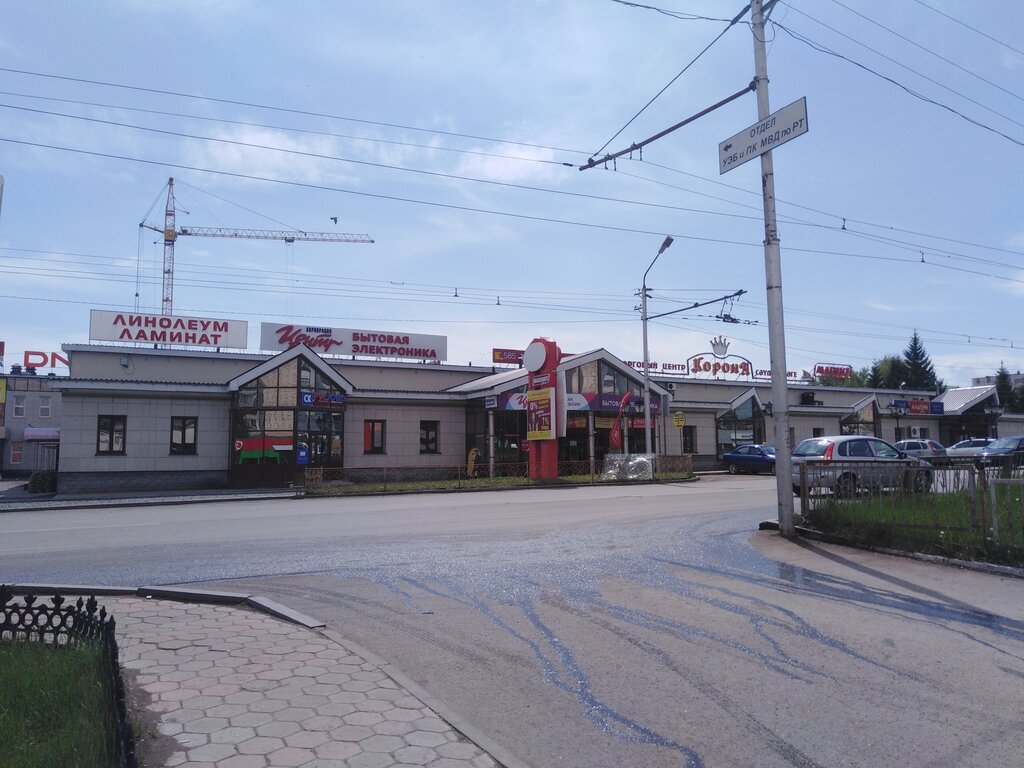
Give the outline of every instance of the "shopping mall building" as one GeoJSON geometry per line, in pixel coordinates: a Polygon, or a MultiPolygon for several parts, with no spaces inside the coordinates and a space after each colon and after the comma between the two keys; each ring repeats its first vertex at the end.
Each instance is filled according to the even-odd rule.
{"type": "MultiPolygon", "coordinates": [[[[473,462],[477,472],[493,472],[528,459],[533,378],[522,362],[522,350],[494,349],[494,366],[448,365],[446,336],[261,323],[257,351],[251,351],[246,322],[100,311],[91,312],[90,343],[62,345],[69,376],[31,375],[18,365],[0,379],[0,410],[4,476],[26,474],[35,469],[57,468],[60,492],[300,484],[312,473],[334,468],[445,473],[473,462]]],[[[649,362],[652,451],[668,466],[687,456],[695,469],[716,469],[723,453],[742,443],[782,443],[773,432],[770,374],[729,349],[729,341],[720,337],[672,363],[649,362]]],[[[965,437],[1024,433],[1024,416],[1001,413],[994,385],[936,393],[813,386],[811,372],[793,373],[789,387],[790,446],[807,437],[848,433],[872,434],[891,441],[915,435],[949,444],[965,437]]],[[[646,452],[642,363],[621,360],[602,348],[584,353],[562,354],[550,383],[559,462],[578,471],[598,471],[606,454],[646,452]]],[[[829,362],[814,373],[840,378],[849,367],[829,362]]]]}

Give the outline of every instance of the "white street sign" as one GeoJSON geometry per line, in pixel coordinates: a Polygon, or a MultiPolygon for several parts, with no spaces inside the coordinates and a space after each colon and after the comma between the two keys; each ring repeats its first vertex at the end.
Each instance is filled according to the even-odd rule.
{"type": "Polygon", "coordinates": [[[804,97],[778,110],[756,124],[724,141],[719,144],[720,175],[762,154],[807,132],[808,124],[806,109],[806,98],[804,97]]]}

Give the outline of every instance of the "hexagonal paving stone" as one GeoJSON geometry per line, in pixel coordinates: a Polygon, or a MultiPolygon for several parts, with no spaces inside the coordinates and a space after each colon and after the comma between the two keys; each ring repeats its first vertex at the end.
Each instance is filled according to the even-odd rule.
{"type": "Polygon", "coordinates": [[[374,735],[372,730],[366,726],[347,725],[330,732],[332,738],[338,741],[346,741],[357,742],[370,737],[374,735]]]}
{"type": "Polygon", "coordinates": [[[318,715],[301,722],[304,729],[311,731],[330,731],[344,725],[345,721],[340,717],[334,717],[322,715],[318,715]]]}
{"type": "Polygon", "coordinates": [[[299,723],[291,721],[287,722],[279,722],[275,721],[256,727],[256,732],[258,736],[276,737],[285,737],[301,730],[299,723]]]}
{"type": "Polygon", "coordinates": [[[444,735],[436,732],[428,731],[415,731],[406,735],[405,740],[412,745],[428,747],[437,747],[448,742],[444,735]]]}
{"type": "Polygon", "coordinates": [[[275,719],[279,721],[290,721],[301,722],[315,716],[314,710],[309,708],[295,707],[288,707],[275,713],[275,719]]]}
{"type": "Polygon", "coordinates": [[[209,744],[188,750],[188,758],[189,762],[213,762],[225,759],[237,753],[234,744],[218,743],[216,744],[209,744]]]}
{"type": "Polygon", "coordinates": [[[240,754],[261,755],[268,754],[285,746],[284,739],[268,737],[258,736],[237,744],[237,749],[240,754]]]}
{"type": "Polygon", "coordinates": [[[361,752],[361,748],[359,744],[355,742],[331,741],[314,748],[314,753],[320,758],[327,760],[336,760],[345,761],[361,752]]]}
{"type": "Polygon", "coordinates": [[[403,736],[412,732],[414,729],[411,723],[387,720],[373,726],[374,732],[383,735],[403,736]]]}
{"type": "Polygon", "coordinates": [[[322,745],[330,741],[330,737],[327,733],[320,731],[300,731],[284,738],[286,746],[309,748],[314,748],[322,745]]]}
{"type": "Polygon", "coordinates": [[[229,721],[232,726],[238,726],[255,728],[270,723],[273,719],[271,714],[267,713],[247,711],[239,715],[229,718],[229,721]]]}
{"type": "Polygon", "coordinates": [[[303,748],[293,747],[285,747],[267,755],[268,762],[270,766],[277,766],[293,768],[300,766],[316,758],[312,750],[303,748]]]}
{"type": "Polygon", "coordinates": [[[254,729],[247,727],[230,726],[211,733],[210,738],[211,743],[232,744],[236,744],[252,738],[256,735],[254,729]]]}
{"type": "Polygon", "coordinates": [[[349,759],[348,764],[348,768],[387,768],[395,764],[392,756],[382,753],[367,753],[363,752],[349,759]]]}
{"type": "Polygon", "coordinates": [[[347,724],[352,725],[372,726],[380,722],[384,719],[380,714],[369,712],[357,712],[359,711],[344,716],[344,720],[347,724]]]}
{"type": "Polygon", "coordinates": [[[225,718],[212,718],[206,717],[191,721],[186,724],[186,730],[193,733],[203,733],[208,734],[221,729],[228,727],[228,720],[225,718]]]}
{"type": "Polygon", "coordinates": [[[422,766],[428,764],[439,757],[437,753],[433,749],[422,746],[407,746],[395,751],[394,756],[399,762],[422,766]]]}
{"type": "Polygon", "coordinates": [[[479,748],[474,744],[467,742],[458,742],[442,745],[437,748],[437,752],[443,757],[466,760],[471,759],[480,752],[479,748]]]}
{"type": "Polygon", "coordinates": [[[221,761],[217,764],[217,768],[266,768],[267,764],[266,758],[261,755],[236,755],[221,761]]]}
{"type": "Polygon", "coordinates": [[[395,736],[375,735],[374,736],[364,740],[359,743],[361,748],[367,752],[376,752],[391,753],[401,748],[406,743],[400,738],[395,736]]]}

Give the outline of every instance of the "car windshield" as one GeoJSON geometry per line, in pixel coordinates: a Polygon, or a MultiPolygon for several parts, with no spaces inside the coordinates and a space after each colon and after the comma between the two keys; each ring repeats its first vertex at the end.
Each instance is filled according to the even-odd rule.
{"type": "Polygon", "coordinates": [[[819,439],[809,439],[801,442],[796,448],[793,453],[794,456],[823,456],[831,441],[819,439]]]}
{"type": "Polygon", "coordinates": [[[766,454],[774,456],[776,452],[775,446],[761,446],[761,450],[766,454]]]}
{"type": "Polygon", "coordinates": [[[1001,438],[993,441],[987,447],[989,451],[1012,450],[1016,448],[1018,442],[1017,438],[1001,438]]]}

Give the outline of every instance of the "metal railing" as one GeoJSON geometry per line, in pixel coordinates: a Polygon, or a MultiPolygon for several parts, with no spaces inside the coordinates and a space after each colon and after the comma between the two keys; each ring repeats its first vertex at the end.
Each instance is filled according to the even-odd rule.
{"type": "Polygon", "coordinates": [[[888,468],[884,478],[878,478],[878,462],[803,461],[794,480],[794,491],[800,498],[799,516],[805,527],[860,543],[1014,565],[1024,565],[1024,470],[1013,461],[981,467],[969,456],[926,468],[907,462],[888,468]]]}
{"type": "MultiPolygon", "coordinates": [[[[579,460],[558,462],[558,479],[531,479],[528,462],[497,462],[492,465],[485,461],[471,464],[424,467],[420,466],[346,467],[305,469],[304,488],[307,493],[385,493],[406,491],[453,490],[523,486],[557,483],[576,484],[595,484],[612,481],[638,480],[620,468],[632,457],[615,454],[599,461],[579,460]]],[[[692,475],[692,458],[687,456],[683,462],[669,461],[659,456],[654,463],[654,480],[679,478],[692,475]]]]}
{"type": "Polygon", "coordinates": [[[12,588],[0,583],[0,642],[38,642],[58,649],[84,643],[98,645],[101,650],[104,670],[113,699],[113,721],[109,724],[113,741],[112,750],[118,765],[124,768],[138,768],[133,728],[128,717],[125,689],[119,661],[115,619],[107,614],[105,607],[98,608],[96,598],[91,596],[85,601],[80,597],[73,605],[65,605],[65,598],[57,594],[50,597],[49,604],[38,603],[35,595],[27,594],[17,603],[12,588]]]}

